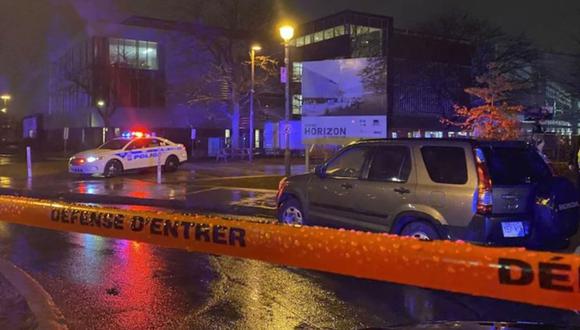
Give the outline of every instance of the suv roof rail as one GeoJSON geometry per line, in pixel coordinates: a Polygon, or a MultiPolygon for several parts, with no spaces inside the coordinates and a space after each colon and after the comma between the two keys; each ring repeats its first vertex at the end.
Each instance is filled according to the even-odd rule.
{"type": "Polygon", "coordinates": [[[496,140],[478,140],[471,138],[383,138],[379,139],[362,139],[354,142],[351,144],[368,143],[376,143],[394,141],[442,141],[465,142],[470,143],[474,145],[488,145],[492,146],[496,145],[511,146],[520,146],[529,145],[529,142],[525,141],[511,140],[506,141],[496,140]]]}

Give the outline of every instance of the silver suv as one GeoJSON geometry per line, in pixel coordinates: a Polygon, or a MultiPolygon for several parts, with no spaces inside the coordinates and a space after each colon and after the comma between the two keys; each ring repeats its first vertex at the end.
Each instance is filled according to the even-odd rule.
{"type": "Polygon", "coordinates": [[[283,223],[317,225],[394,233],[428,240],[439,239],[466,240],[486,244],[527,246],[541,248],[565,247],[569,237],[577,232],[579,213],[578,194],[573,184],[565,179],[554,176],[550,167],[536,149],[523,142],[487,142],[468,140],[411,139],[361,141],[344,148],[324,164],[317,166],[314,173],[294,176],[281,180],[277,196],[278,218],[283,223]]]}

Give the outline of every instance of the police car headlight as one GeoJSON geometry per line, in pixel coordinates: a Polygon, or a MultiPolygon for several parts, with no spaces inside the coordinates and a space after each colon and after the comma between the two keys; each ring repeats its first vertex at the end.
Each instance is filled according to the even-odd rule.
{"type": "Polygon", "coordinates": [[[102,159],[102,157],[95,157],[91,156],[86,158],[87,163],[91,163],[102,159]]]}

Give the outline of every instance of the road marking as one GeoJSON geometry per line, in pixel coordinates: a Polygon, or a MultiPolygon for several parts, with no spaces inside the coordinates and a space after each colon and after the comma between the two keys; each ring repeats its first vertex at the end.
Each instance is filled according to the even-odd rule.
{"type": "Polygon", "coordinates": [[[200,193],[202,193],[215,190],[222,189],[218,187],[211,187],[213,188],[202,189],[194,191],[187,193],[185,193],[186,197],[188,195],[192,195],[200,193]]]}
{"type": "Polygon", "coordinates": [[[63,314],[54,302],[52,298],[36,280],[23,270],[11,262],[0,258],[0,272],[10,283],[25,299],[30,309],[35,316],[39,329],[57,329],[59,330],[68,329],[63,314]]]}

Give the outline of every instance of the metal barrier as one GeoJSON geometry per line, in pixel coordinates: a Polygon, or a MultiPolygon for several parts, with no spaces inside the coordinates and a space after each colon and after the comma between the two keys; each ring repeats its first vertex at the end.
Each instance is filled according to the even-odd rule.
{"type": "Polygon", "coordinates": [[[439,241],[427,242],[392,235],[314,227],[301,227],[233,220],[204,216],[181,215],[165,212],[148,212],[95,207],[9,196],[0,196],[0,220],[25,225],[70,232],[78,232],[143,242],[190,251],[247,258],[285,265],[395,283],[501,299],[563,309],[580,310],[580,256],[528,251],[522,248],[489,248],[458,242],[439,241]]]}

